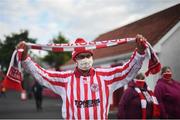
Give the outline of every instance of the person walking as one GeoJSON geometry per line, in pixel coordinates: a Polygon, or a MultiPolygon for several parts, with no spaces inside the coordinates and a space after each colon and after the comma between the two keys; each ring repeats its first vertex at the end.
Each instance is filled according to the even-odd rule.
{"type": "MultiPolygon", "coordinates": [[[[72,58],[77,65],[75,70],[64,71],[58,72],[60,71],[49,71],[42,68],[37,64],[32,61],[30,57],[28,57],[28,48],[25,42],[20,42],[17,47],[17,49],[24,49],[22,56],[23,61],[22,62],[24,69],[28,71],[40,84],[50,89],[62,97],[63,102],[62,109],[62,114],[63,118],[68,119],[108,119],[108,113],[110,105],[110,98],[115,90],[125,85],[134,78],[141,67],[145,57],[146,39],[141,35],[136,35],[136,44],[137,48],[132,56],[128,62],[123,66],[119,66],[111,68],[92,68],[93,62],[93,52],[90,50],[80,49],[76,49],[72,53],[72,58]]],[[[87,42],[83,38],[79,38],[74,42],[83,44],[87,42]]]]}
{"type": "Polygon", "coordinates": [[[32,88],[32,90],[33,92],[36,105],[36,107],[37,111],[43,110],[42,109],[42,105],[43,95],[42,97],[43,86],[41,86],[36,80],[32,88]]]}

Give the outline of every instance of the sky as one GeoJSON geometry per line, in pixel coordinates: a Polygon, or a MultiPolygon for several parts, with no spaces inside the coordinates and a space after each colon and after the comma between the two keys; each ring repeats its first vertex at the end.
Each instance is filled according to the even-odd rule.
{"type": "Polygon", "coordinates": [[[180,0],[0,0],[0,40],[4,40],[4,35],[10,35],[13,33],[20,33],[21,30],[29,30],[29,37],[37,39],[37,43],[41,43],[45,44],[54,38],[60,33],[61,33],[72,43],[76,38],[81,37],[89,41],[93,40],[101,34],[112,30],[137,20],[145,17],[162,10],[174,5],[180,3],[180,0]]]}

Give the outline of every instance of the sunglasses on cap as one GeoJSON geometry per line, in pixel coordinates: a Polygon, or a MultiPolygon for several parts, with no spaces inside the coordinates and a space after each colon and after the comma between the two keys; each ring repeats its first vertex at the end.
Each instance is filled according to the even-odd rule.
{"type": "Polygon", "coordinates": [[[80,54],[76,56],[76,59],[80,59],[89,58],[93,55],[90,54],[80,54]]]}

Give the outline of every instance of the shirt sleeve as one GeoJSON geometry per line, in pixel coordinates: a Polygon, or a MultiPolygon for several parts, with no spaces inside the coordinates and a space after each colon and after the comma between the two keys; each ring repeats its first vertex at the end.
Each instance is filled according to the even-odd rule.
{"type": "Polygon", "coordinates": [[[40,84],[50,89],[56,93],[58,94],[62,93],[63,89],[61,88],[64,88],[67,82],[67,78],[71,76],[70,72],[64,72],[52,71],[46,70],[37,64],[38,63],[33,62],[31,58],[29,57],[24,61],[23,60],[22,65],[24,69],[24,70],[31,74],[40,84]]]}
{"type": "Polygon", "coordinates": [[[135,77],[140,69],[141,69],[143,62],[145,58],[145,54],[142,55],[137,52],[137,50],[135,50],[133,54],[129,60],[122,66],[118,66],[113,68],[102,70],[104,69],[99,70],[99,76],[100,74],[105,81],[106,79],[106,83],[110,85],[111,86],[111,90],[114,91],[119,88],[125,85],[135,77]]]}

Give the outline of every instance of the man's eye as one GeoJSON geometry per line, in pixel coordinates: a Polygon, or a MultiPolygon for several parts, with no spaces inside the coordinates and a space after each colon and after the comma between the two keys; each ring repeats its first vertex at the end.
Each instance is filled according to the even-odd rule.
{"type": "Polygon", "coordinates": [[[79,58],[83,59],[84,58],[86,57],[84,56],[79,56],[79,58]]]}
{"type": "Polygon", "coordinates": [[[92,56],[89,54],[87,55],[80,55],[76,57],[79,59],[90,58],[92,56]]]}
{"type": "Polygon", "coordinates": [[[92,56],[90,55],[85,56],[88,58],[89,58],[92,56]]]}

